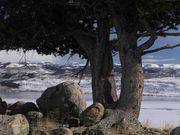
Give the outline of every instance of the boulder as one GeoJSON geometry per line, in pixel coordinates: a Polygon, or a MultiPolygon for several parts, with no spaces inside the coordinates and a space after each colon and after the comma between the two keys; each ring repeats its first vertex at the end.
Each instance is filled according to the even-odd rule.
{"type": "Polygon", "coordinates": [[[104,115],[105,110],[103,105],[100,103],[96,103],[90,106],[84,111],[81,113],[80,118],[81,124],[85,126],[90,126],[100,121],[104,115]]]}
{"type": "Polygon", "coordinates": [[[51,135],[73,135],[73,133],[70,129],[62,127],[63,128],[60,128],[56,129],[51,132],[51,135]]]}
{"type": "Polygon", "coordinates": [[[0,99],[0,114],[5,114],[7,109],[7,103],[1,99],[1,96],[0,99]]]}
{"type": "Polygon", "coordinates": [[[26,117],[20,114],[12,116],[4,115],[0,115],[0,135],[28,135],[29,131],[29,125],[27,120],[26,117]]]}
{"type": "Polygon", "coordinates": [[[180,135],[180,127],[176,127],[175,130],[174,128],[170,134],[171,135],[180,135]]]}
{"type": "Polygon", "coordinates": [[[39,109],[36,104],[35,104],[31,102],[23,103],[24,102],[20,103],[21,102],[17,103],[15,104],[17,105],[13,105],[9,108],[11,109],[10,114],[10,115],[21,114],[26,115],[28,112],[33,111],[39,111],[39,109]]]}
{"type": "Polygon", "coordinates": [[[62,120],[65,118],[70,117],[79,117],[80,113],[86,108],[86,104],[85,97],[79,85],[73,82],[69,81],[68,82],[64,82],[56,86],[48,88],[45,91],[37,101],[37,103],[39,107],[41,112],[51,118],[62,120]]]}
{"type": "Polygon", "coordinates": [[[16,108],[20,107],[26,103],[27,102],[21,101],[17,101],[16,103],[12,104],[9,105],[8,109],[11,110],[15,109],[16,108]]]}

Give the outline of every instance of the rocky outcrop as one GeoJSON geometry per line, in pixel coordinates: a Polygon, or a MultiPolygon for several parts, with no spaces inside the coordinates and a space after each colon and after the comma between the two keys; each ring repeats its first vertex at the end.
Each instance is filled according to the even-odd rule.
{"type": "Polygon", "coordinates": [[[26,117],[20,114],[17,115],[12,116],[4,115],[0,115],[0,135],[28,135],[29,131],[29,125],[27,119],[25,118],[26,117]]]}
{"type": "Polygon", "coordinates": [[[100,121],[104,115],[104,110],[105,112],[104,106],[100,103],[96,103],[94,104],[89,107],[84,111],[81,113],[80,118],[81,124],[85,126],[90,126],[100,121]]]}
{"type": "Polygon", "coordinates": [[[170,135],[180,135],[180,127],[175,127],[177,128],[173,129],[170,135]]]}
{"type": "Polygon", "coordinates": [[[10,115],[21,114],[26,115],[28,112],[33,111],[39,111],[39,109],[36,104],[35,104],[31,102],[23,103],[25,102],[16,102],[16,103],[9,107],[10,112],[9,113],[10,115]]]}
{"type": "Polygon", "coordinates": [[[69,117],[78,117],[83,110],[85,110],[86,106],[86,103],[84,95],[79,85],[73,82],[67,81],[69,82],[64,82],[56,86],[46,89],[39,99],[37,99],[37,103],[39,107],[41,112],[51,118],[60,119],[60,120],[69,117]]]}
{"type": "Polygon", "coordinates": [[[7,109],[7,103],[1,99],[1,96],[0,99],[0,114],[5,114],[7,109]]]}

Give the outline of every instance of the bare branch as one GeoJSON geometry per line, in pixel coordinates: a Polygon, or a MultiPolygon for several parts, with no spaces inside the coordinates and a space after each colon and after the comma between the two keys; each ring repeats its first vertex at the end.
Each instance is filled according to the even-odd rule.
{"type": "Polygon", "coordinates": [[[178,45],[166,45],[166,46],[155,49],[146,51],[143,52],[142,55],[146,55],[147,54],[156,52],[167,49],[172,49],[178,47],[180,47],[180,44],[176,44],[178,45]]]}
{"type": "Polygon", "coordinates": [[[87,59],[85,66],[77,73],[76,74],[77,77],[80,73],[80,77],[79,80],[78,85],[80,85],[80,83],[83,77],[85,69],[86,69],[89,63],[89,59],[87,59]]]}
{"type": "Polygon", "coordinates": [[[140,49],[142,51],[148,49],[153,45],[157,38],[156,35],[155,31],[152,30],[149,25],[145,20],[141,20],[141,21],[144,25],[147,30],[148,33],[151,33],[149,34],[150,36],[149,40],[144,43],[137,48],[140,49]]]}
{"type": "MultiPolygon", "coordinates": [[[[164,35],[169,36],[180,36],[180,33],[163,33],[164,35]]],[[[159,35],[160,37],[160,34],[159,35]]]]}

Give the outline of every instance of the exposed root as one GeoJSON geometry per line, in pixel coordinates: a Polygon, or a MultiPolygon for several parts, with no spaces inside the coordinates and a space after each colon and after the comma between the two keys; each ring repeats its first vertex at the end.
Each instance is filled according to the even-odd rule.
{"type": "Polygon", "coordinates": [[[107,134],[115,134],[113,135],[120,134],[134,134],[142,131],[143,129],[143,128],[140,123],[135,117],[133,113],[129,112],[126,112],[122,110],[107,110],[105,118],[100,121],[100,122],[93,126],[89,127],[87,131],[86,130],[86,134],[90,135],[101,134],[99,133],[100,131],[102,135],[107,134]]]}

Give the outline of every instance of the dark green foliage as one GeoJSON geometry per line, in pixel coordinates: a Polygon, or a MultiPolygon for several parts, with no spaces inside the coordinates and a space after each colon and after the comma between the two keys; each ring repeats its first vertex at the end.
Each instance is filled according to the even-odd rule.
{"type": "Polygon", "coordinates": [[[64,0],[59,1],[57,0],[0,0],[0,50],[7,49],[17,49],[22,48],[25,50],[37,50],[38,53],[47,54],[62,55],[69,54],[67,53],[73,54],[77,53],[86,57],[86,55],[75,39],[73,39],[71,35],[73,31],[80,30],[93,34],[94,36],[98,35],[98,23],[104,16],[108,16],[110,25],[113,29],[114,26],[112,20],[112,11],[118,12],[123,14],[127,14],[127,19],[128,19],[134,23],[133,27],[137,27],[137,31],[141,34],[145,32],[146,30],[139,20],[143,19],[147,20],[150,25],[152,29],[163,34],[165,30],[173,29],[177,29],[177,27],[180,23],[180,6],[179,2],[161,2],[145,0],[128,1],[122,0],[76,0],[72,1],[64,0]],[[132,8],[130,7],[136,5],[137,13],[133,13],[136,11],[126,12],[126,9],[132,8]],[[132,18],[128,17],[131,14],[135,14],[137,19],[136,21],[132,18]],[[122,8],[122,4],[127,5],[122,8]]]}

